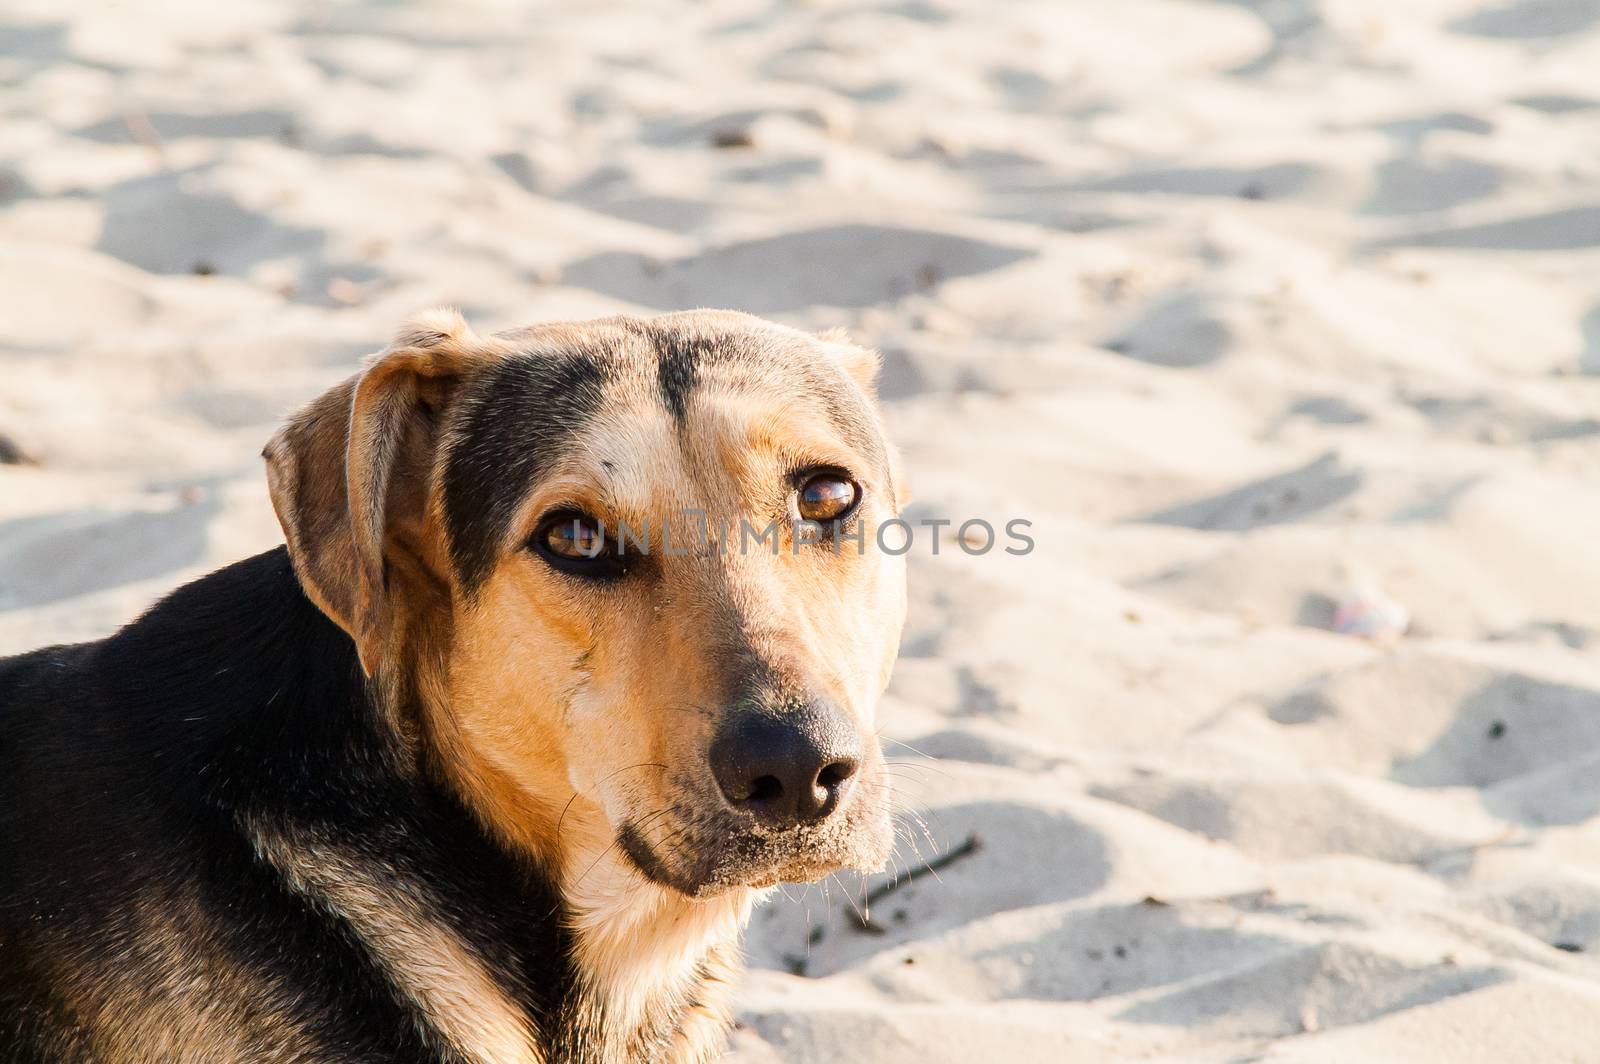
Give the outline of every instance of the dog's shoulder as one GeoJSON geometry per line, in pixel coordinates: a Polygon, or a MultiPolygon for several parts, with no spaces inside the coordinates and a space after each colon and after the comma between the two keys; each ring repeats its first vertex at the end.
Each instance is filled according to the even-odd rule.
{"type": "Polygon", "coordinates": [[[0,736],[21,723],[27,714],[47,711],[51,705],[58,705],[62,697],[73,698],[78,689],[76,682],[83,674],[99,643],[81,643],[46,647],[9,657],[0,657],[0,736]]]}

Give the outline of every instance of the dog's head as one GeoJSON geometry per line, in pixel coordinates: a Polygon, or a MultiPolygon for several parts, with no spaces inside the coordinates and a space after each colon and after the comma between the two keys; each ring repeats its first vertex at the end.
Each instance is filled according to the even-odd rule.
{"type": "Polygon", "coordinates": [[[888,786],[874,725],[875,704],[887,681],[905,612],[903,561],[878,545],[878,527],[899,512],[901,489],[872,395],[876,356],[835,336],[818,337],[731,312],[701,312],[542,326],[480,338],[452,311],[408,322],[391,348],[292,420],[266,448],[271,495],[307,594],[355,640],[363,666],[391,699],[416,703],[413,743],[497,828],[557,861],[572,859],[560,834],[569,816],[652,881],[693,897],[882,864],[890,843],[888,786]]]}

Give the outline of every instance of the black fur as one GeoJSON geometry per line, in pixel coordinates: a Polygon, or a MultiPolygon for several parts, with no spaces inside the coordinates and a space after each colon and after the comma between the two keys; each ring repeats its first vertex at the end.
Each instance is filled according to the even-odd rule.
{"type": "Polygon", "coordinates": [[[415,762],[372,704],[350,640],[303,596],[283,547],[219,571],[175,592],[142,618],[103,642],[54,648],[0,661],[0,1063],[96,1062],[76,1024],[73,1001],[46,973],[77,969],[91,978],[138,960],[129,913],[172,896],[199,898],[196,963],[263,976],[285,995],[296,1026],[312,1033],[292,1058],[268,1054],[272,1030],[260,1032],[261,1060],[351,1064],[458,1064],[424,1016],[397,992],[353,928],[334,912],[310,902],[255,852],[246,822],[296,834],[314,833],[443,899],[442,915],[547,1036],[568,1026],[575,985],[559,898],[542,873],[500,847],[450,793],[415,762]]]}
{"type": "Polygon", "coordinates": [[[578,350],[560,354],[522,355],[508,358],[472,385],[453,420],[460,442],[448,455],[443,493],[446,522],[453,560],[465,588],[474,589],[492,572],[513,518],[526,493],[600,406],[610,369],[603,353],[578,350]]]}
{"type": "Polygon", "coordinates": [[[698,364],[701,359],[712,353],[710,342],[700,337],[691,338],[678,335],[667,335],[658,342],[659,356],[657,382],[662,401],[680,427],[686,419],[688,398],[698,382],[698,364]]]}

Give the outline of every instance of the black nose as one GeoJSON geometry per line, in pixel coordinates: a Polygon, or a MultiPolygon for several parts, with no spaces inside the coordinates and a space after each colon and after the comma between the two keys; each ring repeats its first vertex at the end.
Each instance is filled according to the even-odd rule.
{"type": "Polygon", "coordinates": [[[719,727],[710,748],[710,765],[723,795],[735,808],[746,809],[775,826],[790,827],[823,819],[839,807],[858,769],[862,754],[862,740],[855,726],[836,708],[814,703],[799,710],[771,713],[753,709],[737,711],[719,727]]]}

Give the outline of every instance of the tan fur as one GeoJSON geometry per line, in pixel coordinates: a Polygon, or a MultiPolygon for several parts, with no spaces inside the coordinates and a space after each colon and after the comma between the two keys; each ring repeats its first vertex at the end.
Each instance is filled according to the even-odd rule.
{"type": "Polygon", "coordinates": [[[418,415],[419,400],[443,401],[460,378],[497,356],[504,348],[473,333],[456,311],[442,308],[422,314],[400,327],[394,344],[374,358],[364,371],[317,400],[275,435],[264,450],[270,493],[298,572],[312,599],[354,638],[365,670],[371,675],[392,635],[393,612],[384,577],[398,529],[407,517],[421,518],[429,485],[415,481],[429,467],[411,470],[410,484],[395,475],[404,459],[425,460],[436,444],[418,415]]]}
{"type": "MultiPolygon", "coordinates": [[[[305,1038],[275,987],[238,966],[214,936],[213,925],[199,901],[189,891],[173,887],[161,894],[136,898],[117,918],[119,925],[83,945],[81,959],[54,972],[56,984],[65,989],[64,1007],[77,1017],[95,1059],[157,1061],[173,1064],[212,1064],[217,1061],[291,1062],[299,1059],[297,1048],[305,1038]]],[[[59,1046],[60,1059],[76,1059],[77,1053],[59,1046]]]]}
{"type": "Polygon", "coordinates": [[[425,890],[393,869],[375,865],[368,859],[306,837],[285,838],[262,827],[253,832],[258,854],[275,865],[293,887],[345,918],[361,935],[395,983],[457,1051],[475,1064],[545,1064],[523,1013],[480,962],[438,916],[425,890]]]}
{"type": "Polygon", "coordinates": [[[847,330],[836,327],[825,330],[818,334],[818,339],[825,344],[830,354],[839,360],[851,377],[868,396],[876,398],[876,383],[882,360],[878,351],[860,346],[854,342],[847,330]]]}
{"type": "Polygon", "coordinates": [[[696,1001],[687,1009],[666,1064],[691,1064],[713,1058],[722,1049],[733,1018],[730,998],[734,983],[742,968],[738,946],[736,942],[711,946],[701,964],[704,975],[696,1001]]]}
{"type": "MultiPolygon", "coordinates": [[[[363,665],[392,691],[403,681],[420,694],[423,754],[493,832],[553,870],[571,913],[579,967],[605,1062],[632,1060],[662,1002],[678,1004],[663,1053],[679,1064],[711,1059],[727,1025],[723,991],[735,966],[737,938],[761,889],[783,878],[812,878],[843,865],[875,869],[887,854],[889,831],[874,713],[896,651],[905,606],[902,559],[882,553],[725,552],[716,558],[666,556],[652,543],[658,575],[649,587],[583,588],[517,547],[550,506],[568,504],[689,544],[697,533],[682,512],[701,509],[715,530],[771,510],[793,468],[809,463],[848,467],[863,481],[868,534],[898,511],[904,488],[896,471],[880,472],[833,429],[814,399],[785,384],[711,366],[698,381],[682,428],[660,402],[653,351],[645,351],[608,385],[604,404],[568,454],[527,497],[496,569],[471,596],[457,586],[442,536],[442,437],[416,414],[420,402],[444,411],[457,387],[507,352],[644,343],[624,322],[557,325],[480,339],[452,312],[410,321],[362,375],[317,401],[276,436],[266,451],[273,500],[307,593],[357,642],[363,665]],[[686,867],[720,842],[705,835],[700,814],[722,802],[704,766],[704,751],[731,689],[724,649],[736,642],[753,647],[784,688],[825,695],[847,711],[869,743],[860,800],[816,831],[773,849],[767,864],[714,875],[694,897],[646,879],[616,845],[618,829],[631,823],[670,867],[686,867]]],[[[429,919],[425,900],[386,888],[334,853],[306,851],[306,840],[262,840],[263,853],[362,929],[411,996],[473,1060],[537,1059],[487,976],[429,919]]],[[[831,366],[869,401],[878,357],[838,336],[817,338],[726,311],[659,318],[684,331],[831,366]]]]}
{"type": "MultiPolygon", "coordinates": [[[[707,901],[691,900],[640,878],[608,845],[596,860],[578,865],[563,883],[564,892],[575,913],[579,961],[588,992],[604,1004],[605,1025],[618,1032],[634,1031],[654,999],[700,991],[691,984],[708,952],[737,951],[737,938],[748,920],[757,891],[736,890],[707,901]]],[[[720,1047],[722,1028],[690,1034],[693,1028],[686,1024],[682,1035],[681,1060],[693,1062],[705,1058],[691,1054],[720,1047]]],[[[700,1007],[710,1010],[705,1017],[724,1015],[716,998],[700,1007]]],[[[614,1064],[628,1064],[629,1057],[617,1054],[614,1064]]],[[[625,1055],[626,1047],[619,1037],[616,1048],[625,1055]]]]}

